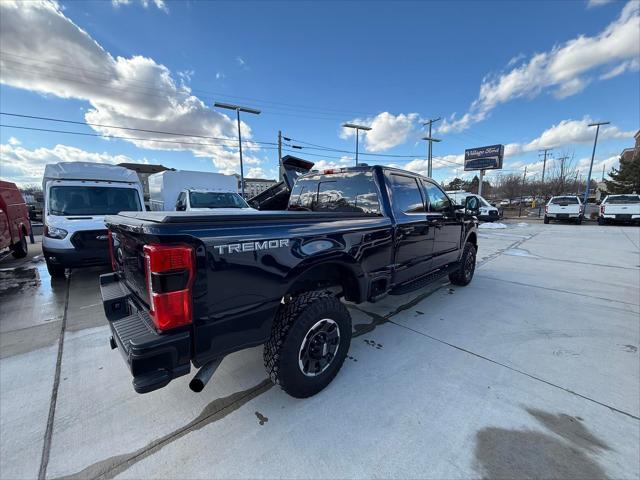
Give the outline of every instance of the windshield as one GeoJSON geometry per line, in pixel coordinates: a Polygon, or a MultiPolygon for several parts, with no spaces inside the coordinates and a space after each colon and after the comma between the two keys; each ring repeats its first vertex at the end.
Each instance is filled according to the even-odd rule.
{"type": "Polygon", "coordinates": [[[479,200],[482,206],[487,207],[491,207],[491,206],[485,199],[481,197],[477,197],[479,200]]]}
{"type": "Polygon", "coordinates": [[[49,214],[61,216],[88,215],[101,215],[116,214],[122,211],[142,211],[137,190],[130,188],[83,186],[53,186],[49,192],[49,214]]]}
{"type": "Polygon", "coordinates": [[[623,204],[636,203],[640,203],[640,195],[618,195],[614,196],[610,196],[606,201],[607,204],[623,204]]]}
{"type": "Polygon", "coordinates": [[[564,197],[565,196],[561,197],[555,197],[551,199],[550,203],[553,204],[577,204],[579,203],[577,197],[572,196],[568,196],[564,197]]]}
{"type": "Polygon", "coordinates": [[[206,192],[190,191],[189,196],[190,204],[191,208],[250,208],[246,202],[239,194],[230,192],[206,192]]]}

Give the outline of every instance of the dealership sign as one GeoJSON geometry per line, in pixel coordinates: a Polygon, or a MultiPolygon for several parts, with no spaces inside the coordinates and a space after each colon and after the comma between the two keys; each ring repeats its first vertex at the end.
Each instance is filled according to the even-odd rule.
{"type": "Polygon", "coordinates": [[[464,171],[495,169],[502,169],[504,150],[504,145],[491,145],[493,146],[488,146],[470,149],[465,150],[464,171]]]}

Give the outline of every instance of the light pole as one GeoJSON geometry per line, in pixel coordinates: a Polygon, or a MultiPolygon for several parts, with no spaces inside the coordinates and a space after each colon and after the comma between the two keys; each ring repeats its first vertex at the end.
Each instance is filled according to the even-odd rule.
{"type": "Polygon", "coordinates": [[[427,137],[422,138],[429,141],[428,150],[428,177],[431,178],[432,176],[432,141],[439,142],[442,140],[432,139],[432,124],[436,122],[441,120],[441,117],[435,119],[431,119],[423,123],[423,126],[429,125],[429,132],[427,137]]]}
{"type": "Polygon", "coordinates": [[[604,125],[611,123],[607,121],[608,122],[599,122],[593,123],[588,125],[589,127],[596,126],[596,133],[594,143],[589,171],[587,179],[584,197],[584,203],[585,215],[586,213],[587,204],[588,198],[593,164],[595,155],[598,136],[599,132],[599,126],[604,125]]]}
{"type": "Polygon", "coordinates": [[[255,114],[259,114],[262,112],[260,110],[254,109],[248,107],[244,107],[237,105],[218,102],[214,102],[214,106],[220,108],[228,109],[236,111],[237,119],[238,138],[240,163],[241,187],[241,194],[244,199],[245,197],[245,185],[243,167],[242,138],[241,136],[240,115],[240,111],[255,114]]]}
{"type": "Polygon", "coordinates": [[[356,167],[358,164],[359,141],[359,130],[370,131],[371,127],[349,123],[346,123],[342,125],[345,128],[352,128],[356,130],[356,155],[355,159],[356,167]]]}

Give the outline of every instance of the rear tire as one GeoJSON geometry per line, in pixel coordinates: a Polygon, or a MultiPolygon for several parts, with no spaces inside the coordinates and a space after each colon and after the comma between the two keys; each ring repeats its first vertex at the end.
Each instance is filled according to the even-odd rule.
{"type": "Polygon", "coordinates": [[[47,261],[47,269],[52,279],[60,279],[65,278],[65,274],[66,268],[61,266],[51,264],[51,263],[47,261]]]}
{"type": "Polygon", "coordinates": [[[599,224],[601,226],[606,225],[606,220],[602,217],[598,217],[598,226],[599,224]]]}
{"type": "Polygon", "coordinates": [[[476,248],[472,243],[468,242],[465,245],[460,261],[460,264],[457,270],[449,274],[449,279],[452,284],[460,286],[467,286],[471,281],[474,274],[476,262],[476,248]]]}
{"type": "Polygon", "coordinates": [[[545,224],[549,224],[549,216],[548,218],[545,214],[543,223],[545,224]]]}
{"type": "Polygon", "coordinates": [[[271,336],[264,346],[263,358],[265,367],[272,381],[290,395],[297,398],[306,398],[318,393],[328,385],[340,370],[349,349],[352,331],[350,314],[340,300],[327,291],[314,291],[301,294],[288,303],[281,306],[273,323],[271,336]]]}
{"type": "Polygon", "coordinates": [[[20,239],[18,243],[14,245],[12,253],[13,257],[17,259],[26,257],[28,253],[28,245],[26,235],[25,237],[24,232],[20,231],[20,239]]]}
{"type": "Polygon", "coordinates": [[[579,225],[581,225],[583,217],[582,219],[582,216],[579,216],[576,220],[576,224],[579,225]]]}

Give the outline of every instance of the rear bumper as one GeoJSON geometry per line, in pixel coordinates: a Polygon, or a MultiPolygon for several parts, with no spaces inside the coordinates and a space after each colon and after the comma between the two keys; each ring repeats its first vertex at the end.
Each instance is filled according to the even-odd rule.
{"type": "Polygon", "coordinates": [[[601,217],[607,220],[616,221],[639,221],[640,219],[640,214],[637,215],[633,214],[603,214],[605,215],[601,215],[601,217]]]}
{"type": "Polygon", "coordinates": [[[556,219],[570,219],[568,218],[576,219],[582,216],[582,213],[548,213],[545,215],[549,218],[556,219]]]}
{"type": "Polygon", "coordinates": [[[100,250],[96,249],[92,250],[64,249],[49,248],[43,247],[43,253],[47,262],[57,265],[67,267],[82,267],[87,266],[110,265],[110,259],[108,250],[100,250]]]}
{"type": "Polygon", "coordinates": [[[138,306],[116,273],[109,273],[100,276],[100,288],[104,308],[112,333],[112,345],[119,349],[133,376],[133,385],[136,392],[145,393],[164,387],[173,379],[190,373],[191,343],[190,330],[186,329],[162,334],[157,333],[147,312],[138,306]]]}

